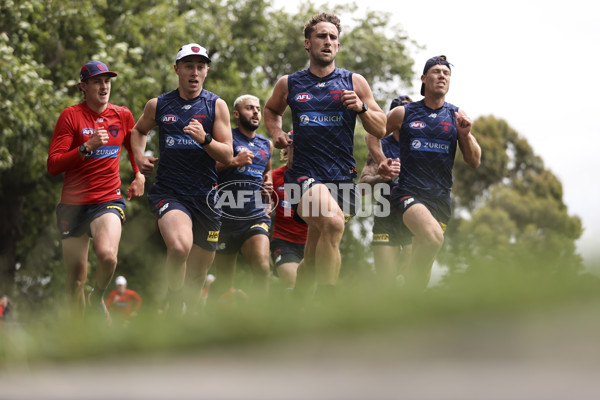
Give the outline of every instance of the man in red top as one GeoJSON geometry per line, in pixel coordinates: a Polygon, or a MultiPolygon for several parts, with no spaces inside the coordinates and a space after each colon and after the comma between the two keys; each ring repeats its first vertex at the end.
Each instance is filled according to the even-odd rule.
{"type": "Polygon", "coordinates": [[[289,144],[283,151],[284,156],[287,157],[287,164],[272,171],[273,186],[274,190],[271,194],[272,202],[276,204],[274,226],[271,242],[271,255],[275,266],[275,270],[282,282],[286,288],[293,288],[295,284],[298,267],[304,255],[304,251],[307,235],[308,225],[300,223],[293,218],[293,210],[289,201],[286,197],[284,187],[284,173],[292,163],[293,153],[293,144],[289,144]]]}
{"type": "Polygon", "coordinates": [[[116,290],[111,291],[106,301],[106,306],[111,312],[111,316],[116,316],[121,320],[126,320],[136,315],[142,303],[142,299],[136,291],[127,288],[127,280],[122,276],[118,276],[115,281],[116,286],[116,290]],[[136,303],[132,312],[132,306],[134,301],[136,303]]]}
{"type": "Polygon", "coordinates": [[[50,145],[47,167],[49,173],[54,176],[64,172],[64,180],[61,199],[56,211],[58,227],[61,234],[63,254],[67,277],[66,282],[68,299],[81,315],[86,307],[84,288],[87,277],[89,238],[94,239],[94,249],[97,260],[96,281],[88,299],[88,306],[108,316],[103,298],[106,289],[112,278],[117,262],[117,255],[121,232],[121,224],[125,219],[125,204],[120,191],[119,161],[122,143],[127,149],[135,177],[127,192],[127,200],[143,195],[145,178],[136,166],[130,144],[130,133],[135,121],[128,108],[110,104],[111,78],[118,75],[100,61],[90,61],[81,68],[79,87],[84,97],[83,103],[65,108],[58,119],[50,145]]]}

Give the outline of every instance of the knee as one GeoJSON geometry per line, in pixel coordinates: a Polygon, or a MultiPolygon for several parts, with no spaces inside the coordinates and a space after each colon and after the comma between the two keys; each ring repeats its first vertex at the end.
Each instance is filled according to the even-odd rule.
{"type": "Polygon", "coordinates": [[[96,256],[99,264],[116,266],[117,262],[117,251],[112,249],[98,249],[96,252],[96,256]]]}
{"type": "Polygon", "coordinates": [[[434,230],[430,230],[426,232],[421,238],[426,245],[432,248],[439,249],[442,247],[444,240],[444,232],[440,229],[436,229],[434,230]]]}
{"type": "Polygon", "coordinates": [[[341,238],[344,231],[345,223],[344,218],[342,214],[338,214],[333,217],[325,218],[321,225],[321,230],[320,228],[321,235],[320,239],[327,238],[341,238]]]}
{"type": "Polygon", "coordinates": [[[188,258],[191,248],[183,243],[181,242],[175,242],[168,245],[167,251],[170,257],[175,259],[184,261],[188,258]]]}
{"type": "Polygon", "coordinates": [[[270,265],[268,257],[264,258],[265,257],[260,257],[262,258],[257,259],[255,263],[252,264],[254,274],[264,277],[269,276],[270,272],[270,265]]]}

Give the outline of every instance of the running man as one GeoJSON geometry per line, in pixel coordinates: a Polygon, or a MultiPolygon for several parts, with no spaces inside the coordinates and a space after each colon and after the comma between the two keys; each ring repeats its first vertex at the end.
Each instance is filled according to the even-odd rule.
{"type": "Polygon", "coordinates": [[[273,188],[271,172],[271,162],[272,144],[268,139],[256,132],[261,123],[261,108],[259,99],[251,95],[242,95],[235,100],[233,114],[237,126],[232,132],[234,158],[229,164],[217,163],[219,192],[222,215],[222,226],[215,260],[216,280],[212,286],[215,296],[221,296],[234,287],[234,281],[238,252],[249,262],[253,277],[254,292],[255,297],[265,297],[269,290],[270,267],[269,258],[270,203],[268,200],[273,188]]]}
{"type": "Polygon", "coordinates": [[[232,158],[232,142],[228,108],[225,102],[215,94],[202,88],[209,70],[210,59],[205,48],[193,42],[181,47],[176,55],[174,69],[179,79],[179,88],[148,101],[141,116],[132,131],[132,147],[140,169],[145,175],[150,175],[158,161],[156,180],[148,194],[149,203],[158,220],[158,228],[167,247],[166,266],[167,270],[169,314],[177,316],[182,314],[184,297],[187,297],[187,308],[192,314],[201,301],[201,292],[208,269],[213,261],[220,231],[220,213],[215,206],[216,199],[212,193],[217,181],[216,161],[228,164],[232,158]],[[144,155],[147,133],[158,125],[159,131],[160,159],[144,155]],[[184,281],[189,284],[188,296],[184,296],[184,281]]]}
{"type": "Polygon", "coordinates": [[[48,172],[53,176],[64,173],[64,178],[61,199],[56,211],[58,228],[61,233],[63,258],[65,264],[67,296],[76,313],[82,315],[86,307],[84,288],[87,278],[88,254],[90,238],[94,241],[94,251],[97,261],[95,281],[92,291],[88,297],[88,307],[109,319],[103,297],[115,271],[122,225],[125,220],[125,202],[120,193],[121,181],[119,174],[121,145],[126,147],[135,177],[127,192],[127,200],[143,195],[145,178],[139,171],[134,159],[130,144],[130,135],[134,122],[131,112],[125,107],[110,104],[111,79],[118,75],[100,61],[90,61],[81,67],[79,88],[85,98],[82,103],[65,108],[59,117],[51,140],[47,162],[48,172]]]}
{"type": "Polygon", "coordinates": [[[294,139],[294,161],[292,167],[285,172],[285,183],[294,185],[297,196],[291,195],[290,201],[294,202],[295,214],[308,225],[308,233],[303,263],[301,267],[306,269],[302,276],[317,283],[317,294],[321,293],[326,296],[335,290],[341,264],[341,255],[339,249],[346,219],[354,214],[356,165],[353,155],[353,143],[356,117],[360,116],[363,125],[368,133],[380,138],[385,135],[386,116],[374,100],[370,86],[363,76],[335,67],[335,58],[340,46],[339,36],[341,29],[339,18],[333,14],[321,13],[312,17],[304,26],[304,46],[309,56],[309,69],[280,77],[265,107],[265,124],[277,148],[286,148],[292,141],[282,129],[282,117],[288,105],[292,111],[294,139]],[[337,193],[331,193],[326,183],[331,184],[337,193]]]}
{"type": "Polygon", "coordinates": [[[471,133],[472,121],[463,110],[445,101],[449,89],[451,74],[451,65],[443,55],[430,58],[423,68],[421,92],[423,100],[397,107],[389,113],[386,129],[388,133],[399,130],[400,158],[402,162],[402,170],[397,184],[393,189],[391,195],[392,205],[401,213],[403,223],[413,235],[411,259],[405,276],[408,284],[416,288],[425,288],[429,281],[433,263],[443,244],[445,228],[451,216],[451,200],[450,193],[453,182],[452,170],[454,163],[457,143],[461,150],[465,162],[472,168],[477,168],[481,161],[481,149],[476,139],[471,133]]]}

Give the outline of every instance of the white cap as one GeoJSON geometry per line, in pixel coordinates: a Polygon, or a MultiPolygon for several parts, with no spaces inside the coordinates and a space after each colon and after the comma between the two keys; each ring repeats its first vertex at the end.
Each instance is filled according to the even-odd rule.
{"type": "Polygon", "coordinates": [[[211,61],[205,48],[196,43],[192,43],[184,45],[180,48],[177,54],[176,58],[176,62],[185,57],[195,55],[203,57],[210,63],[211,61]]]}
{"type": "Polygon", "coordinates": [[[115,281],[115,284],[118,285],[126,285],[127,283],[127,282],[126,278],[122,276],[118,276],[115,281]]]}

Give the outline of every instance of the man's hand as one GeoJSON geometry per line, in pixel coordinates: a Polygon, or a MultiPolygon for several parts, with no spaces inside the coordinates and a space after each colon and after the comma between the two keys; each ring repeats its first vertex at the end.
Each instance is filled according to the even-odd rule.
{"type": "Polygon", "coordinates": [[[286,148],[293,143],[289,133],[284,132],[275,138],[273,140],[273,144],[275,148],[282,149],[286,148]]]}
{"type": "Polygon", "coordinates": [[[252,164],[252,159],[254,158],[254,154],[249,150],[245,149],[239,152],[234,158],[232,163],[234,167],[244,166],[252,164]]]}
{"type": "Polygon", "coordinates": [[[131,200],[131,199],[136,197],[140,197],[144,194],[145,176],[141,172],[137,172],[135,178],[128,189],[127,194],[127,200],[131,200]]]}
{"type": "Polygon", "coordinates": [[[202,124],[196,119],[192,119],[187,126],[183,128],[183,132],[191,136],[194,140],[200,144],[204,143],[206,137],[206,133],[204,129],[202,124]]]}
{"type": "Polygon", "coordinates": [[[401,170],[401,164],[399,158],[394,159],[388,158],[381,162],[378,167],[377,174],[382,177],[385,181],[392,180],[398,176],[401,170]]]}
{"type": "Polygon", "coordinates": [[[359,112],[362,111],[363,103],[359,97],[354,91],[344,90],[341,97],[341,101],[346,108],[359,112]]]}
{"type": "Polygon", "coordinates": [[[455,113],[456,119],[456,124],[459,136],[464,137],[468,136],[471,130],[473,122],[471,118],[460,108],[459,111],[455,113]]]}
{"type": "Polygon", "coordinates": [[[144,157],[140,160],[136,159],[136,163],[140,171],[143,175],[148,176],[152,175],[155,165],[156,161],[160,160],[159,159],[155,157],[147,156],[142,156],[144,157]]]}
{"type": "Polygon", "coordinates": [[[101,147],[107,143],[109,139],[108,131],[104,127],[99,127],[94,130],[92,135],[89,140],[85,143],[86,149],[87,147],[88,152],[93,152],[92,151],[101,147]]]}

